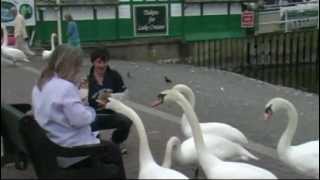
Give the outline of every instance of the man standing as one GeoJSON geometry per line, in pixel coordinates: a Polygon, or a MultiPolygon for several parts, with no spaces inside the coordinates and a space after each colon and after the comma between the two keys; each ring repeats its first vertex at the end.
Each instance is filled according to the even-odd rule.
{"type": "Polygon", "coordinates": [[[30,50],[26,41],[28,39],[28,35],[26,30],[26,26],[24,17],[18,12],[16,8],[14,8],[13,7],[12,12],[15,17],[14,24],[14,35],[16,39],[16,48],[21,50],[25,53],[30,56],[35,55],[33,54],[35,53],[30,50]]]}
{"type": "Polygon", "coordinates": [[[72,14],[66,14],[65,17],[65,19],[68,23],[67,28],[68,44],[75,47],[80,47],[80,39],[77,25],[75,21],[73,19],[71,15],[72,14]]]}

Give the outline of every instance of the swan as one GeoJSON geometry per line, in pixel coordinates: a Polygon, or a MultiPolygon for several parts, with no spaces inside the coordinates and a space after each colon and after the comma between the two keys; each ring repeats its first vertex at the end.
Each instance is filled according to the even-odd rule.
{"type": "Polygon", "coordinates": [[[8,45],[8,35],[6,27],[2,24],[1,23],[1,27],[3,30],[3,42],[1,46],[1,55],[2,55],[7,58],[13,61],[13,63],[17,63],[15,62],[18,61],[30,62],[24,52],[16,48],[10,47],[8,45]]]}
{"type": "MultiPolygon", "coordinates": [[[[244,145],[248,144],[248,141],[246,137],[242,132],[228,124],[217,122],[209,122],[205,123],[200,123],[200,127],[201,127],[203,133],[211,133],[225,138],[231,141],[239,144],[244,145]]],[[[178,84],[173,87],[173,88],[183,94],[185,97],[190,103],[193,108],[194,108],[195,104],[195,96],[191,88],[186,85],[182,84],[178,84]]],[[[191,137],[192,135],[190,126],[186,118],[185,114],[183,114],[181,120],[181,127],[183,134],[187,137],[191,137]]]]}
{"type": "Polygon", "coordinates": [[[57,34],[53,33],[51,35],[51,49],[49,50],[45,50],[42,52],[42,56],[43,60],[44,60],[48,59],[51,55],[55,48],[55,46],[54,39],[56,35],[57,34]]]}
{"type": "MultiPolygon", "coordinates": [[[[258,160],[259,159],[244,148],[240,145],[232,142],[222,137],[211,134],[203,134],[204,142],[209,150],[209,153],[212,153],[220,159],[225,160],[229,160],[233,161],[240,160],[248,161],[250,159],[258,160]]],[[[167,162],[171,160],[171,154],[174,153],[174,160],[183,165],[197,165],[198,163],[197,153],[193,137],[189,138],[181,143],[180,139],[177,139],[177,137],[172,137],[172,139],[170,138],[166,146],[165,156],[162,165],[164,167],[170,168],[171,162],[167,162]]],[[[198,170],[196,169],[196,175],[198,170]]]]}
{"type": "Polygon", "coordinates": [[[286,129],[283,133],[278,143],[277,148],[278,155],[280,160],[298,172],[307,176],[319,179],[319,140],[310,141],[299,145],[291,145],[293,137],[295,133],[297,127],[298,121],[298,114],[295,107],[291,102],[287,100],[282,98],[277,97],[272,99],[266,104],[265,109],[265,119],[267,120],[271,118],[272,114],[280,110],[286,110],[288,117],[288,124],[286,129]]]}
{"type": "Polygon", "coordinates": [[[120,102],[120,101],[113,98],[109,98],[109,102],[107,103],[106,108],[125,115],[131,119],[135,125],[137,129],[138,135],[140,140],[139,145],[139,175],[138,179],[188,179],[188,177],[177,171],[167,168],[162,167],[156,163],[151,153],[149,145],[144,126],[140,118],[134,110],[120,102]]]}
{"type": "Polygon", "coordinates": [[[168,102],[174,102],[178,104],[184,111],[186,115],[191,128],[195,143],[198,159],[200,165],[204,171],[207,178],[212,179],[273,179],[278,178],[270,172],[266,170],[259,167],[244,163],[238,162],[227,162],[220,159],[211,153],[210,152],[204,141],[203,135],[199,123],[198,119],[192,107],[181,93],[173,89],[169,89],[161,92],[158,96],[159,100],[153,105],[162,104],[168,102]]]}
{"type": "MultiPolygon", "coordinates": [[[[243,160],[247,161],[250,159],[258,160],[259,159],[244,148],[239,144],[233,142],[223,137],[217,135],[213,133],[204,133],[203,136],[204,142],[210,151],[212,153],[221,159],[226,160],[233,160],[231,161],[239,160],[243,160]]],[[[175,149],[173,153],[175,154],[174,157],[177,162],[184,165],[198,164],[197,157],[197,153],[196,151],[193,137],[192,136],[181,143],[176,137],[171,140],[171,139],[167,142],[166,151],[163,163],[163,167],[171,167],[165,164],[172,164],[167,162],[167,161],[172,159],[167,156],[171,156],[173,149],[175,149]]],[[[185,115],[184,116],[186,121],[188,121],[185,115]]],[[[187,87],[182,85],[179,87],[187,87]]],[[[172,88],[175,90],[178,88],[172,88]]],[[[210,129],[213,130],[214,128],[210,129]]],[[[179,86],[174,86],[177,87],[179,86]]],[[[181,91],[176,91],[179,92],[181,91]]]]}

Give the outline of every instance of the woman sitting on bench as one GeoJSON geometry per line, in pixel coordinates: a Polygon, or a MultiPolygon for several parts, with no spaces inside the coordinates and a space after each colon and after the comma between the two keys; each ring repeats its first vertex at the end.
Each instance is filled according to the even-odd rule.
{"type": "MultiPolygon", "coordinates": [[[[59,145],[65,147],[70,147],[84,145],[103,143],[108,143],[110,147],[108,152],[101,156],[101,160],[113,158],[119,158],[122,167],[120,167],[124,173],[121,153],[119,147],[111,142],[100,141],[94,134],[91,128],[91,124],[96,121],[96,113],[94,109],[83,104],[80,98],[79,89],[83,56],[81,49],[72,47],[68,45],[59,45],[52,54],[47,65],[41,74],[32,92],[32,106],[35,119],[41,127],[47,131],[47,135],[50,140],[59,145]]],[[[74,168],[85,165],[90,162],[90,157],[86,156],[82,157],[68,158],[59,157],[57,160],[60,167],[65,168],[74,168]]]]}

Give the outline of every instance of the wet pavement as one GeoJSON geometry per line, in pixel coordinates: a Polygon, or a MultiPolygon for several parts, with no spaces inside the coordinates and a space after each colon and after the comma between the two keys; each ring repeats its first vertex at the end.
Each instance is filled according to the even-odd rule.
{"type": "MultiPolygon", "coordinates": [[[[264,107],[268,100],[274,97],[282,97],[288,99],[296,106],[300,119],[293,144],[299,144],[310,140],[319,139],[319,95],[303,92],[299,90],[273,85],[232,73],[218,70],[181,64],[159,64],[151,62],[136,62],[116,60],[111,60],[111,66],[119,71],[129,89],[129,100],[127,104],[132,106],[139,114],[145,126],[153,156],[157,162],[161,164],[163,158],[166,142],[171,136],[177,136],[183,139],[179,124],[179,117],[183,111],[175,104],[163,105],[155,110],[148,107],[159,92],[178,83],[188,84],[194,90],[196,97],[196,105],[195,110],[201,122],[215,121],[228,123],[242,131],[250,141],[249,150],[261,159],[258,161],[249,161],[249,163],[270,170],[279,178],[293,179],[308,178],[298,174],[278,160],[275,149],[280,136],[286,126],[287,118],[284,113],[276,114],[272,121],[267,122],[262,120],[264,107]],[[169,84],[165,82],[164,75],[173,81],[169,84]],[[127,76],[128,72],[131,76],[127,76]]],[[[1,103],[30,103],[31,90],[38,75],[45,63],[38,57],[34,57],[31,63],[22,63],[16,67],[5,62],[1,62],[1,103]]],[[[134,126],[126,144],[129,154],[124,156],[127,178],[137,178],[139,169],[138,158],[138,139],[134,126]]],[[[29,178],[36,177],[31,167],[26,171],[20,171],[9,165],[1,169],[1,178],[29,178]]],[[[194,166],[184,166],[174,163],[173,168],[192,178],[194,166]]],[[[86,60],[83,70],[83,76],[89,71],[89,59],[86,60]]],[[[111,131],[103,131],[103,138],[109,138],[111,131]]],[[[200,178],[206,178],[202,172],[200,178]]]]}

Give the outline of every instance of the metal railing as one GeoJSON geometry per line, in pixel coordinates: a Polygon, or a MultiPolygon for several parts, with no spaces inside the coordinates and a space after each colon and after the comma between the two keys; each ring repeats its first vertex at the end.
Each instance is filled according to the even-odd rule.
{"type": "Polygon", "coordinates": [[[282,33],[276,33],[262,34],[250,37],[240,38],[200,41],[194,42],[189,44],[192,50],[191,57],[189,63],[200,66],[205,66],[240,73],[245,75],[251,77],[272,83],[296,88],[315,93],[319,93],[319,62],[318,51],[319,53],[318,37],[319,29],[305,31],[282,33]]]}
{"type": "Polygon", "coordinates": [[[261,22],[258,22],[258,28],[265,27],[269,25],[278,25],[280,29],[281,29],[285,32],[287,32],[301,28],[310,27],[315,27],[319,28],[319,7],[318,2],[313,1],[315,2],[307,2],[293,3],[282,5],[271,6],[257,11],[259,15],[259,16],[267,18],[268,16],[272,19],[271,16],[275,19],[274,20],[270,20],[261,22]],[[305,11],[312,11],[316,12],[317,10],[317,15],[310,16],[306,16],[303,12],[305,11]],[[299,12],[298,14],[293,17],[288,17],[288,13],[296,13],[299,12]]]}

